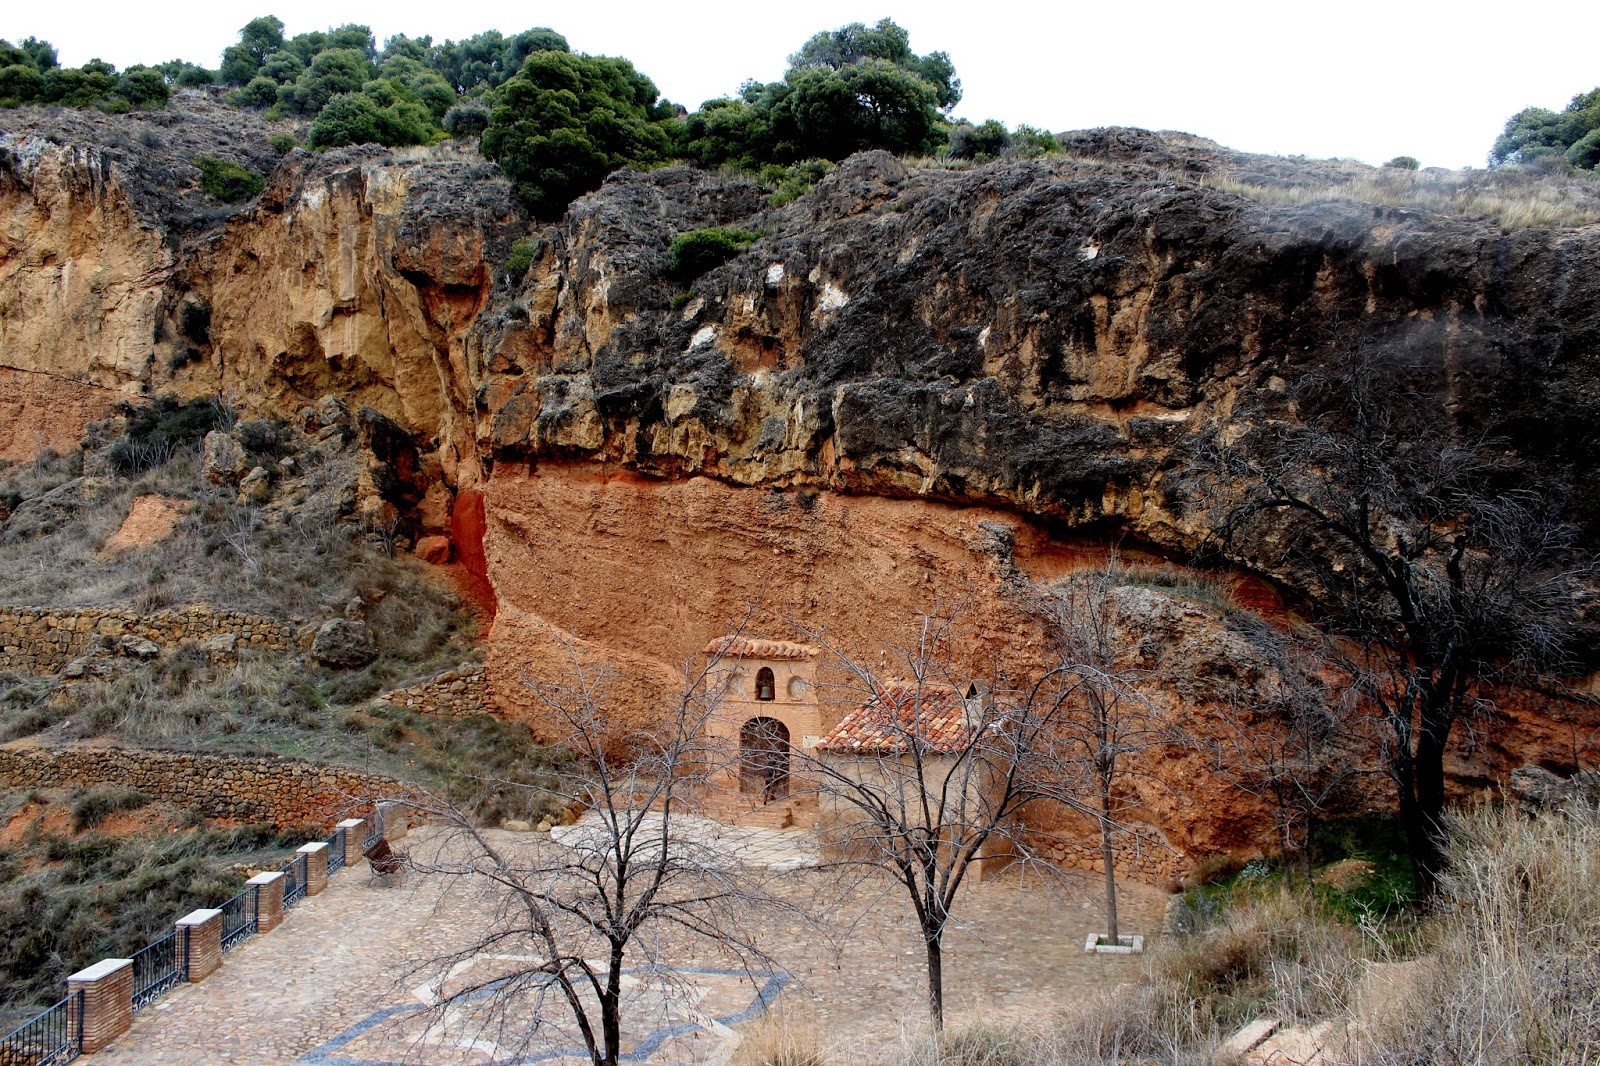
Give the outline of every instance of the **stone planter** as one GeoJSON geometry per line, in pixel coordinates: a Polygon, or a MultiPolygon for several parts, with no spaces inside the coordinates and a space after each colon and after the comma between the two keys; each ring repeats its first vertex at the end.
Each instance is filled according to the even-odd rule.
{"type": "Polygon", "coordinates": [[[1089,934],[1086,938],[1084,950],[1088,953],[1117,954],[1121,955],[1143,953],[1143,935],[1120,935],[1117,944],[1108,943],[1104,934],[1089,934]]]}

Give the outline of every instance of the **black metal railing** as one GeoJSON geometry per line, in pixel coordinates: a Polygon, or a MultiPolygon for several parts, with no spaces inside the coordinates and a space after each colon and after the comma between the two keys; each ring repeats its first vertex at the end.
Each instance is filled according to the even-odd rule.
{"type": "Polygon", "coordinates": [[[221,950],[226,953],[235,945],[258,931],[259,885],[249,885],[239,894],[221,905],[221,950]]]}
{"type": "Polygon", "coordinates": [[[55,1066],[75,1060],[81,1053],[82,1006],[83,992],[77,990],[0,1039],[0,1064],[7,1066],[55,1066]]]}
{"type": "Polygon", "coordinates": [[[328,840],[327,872],[330,876],[345,866],[346,839],[347,831],[343,828],[338,828],[328,840]]]}
{"type": "Polygon", "coordinates": [[[283,868],[284,906],[289,907],[299,902],[306,895],[306,855],[300,853],[283,868]]]}
{"type": "Polygon", "coordinates": [[[133,1011],[137,1011],[186,978],[187,930],[171,933],[151,943],[133,955],[133,1011]]]}

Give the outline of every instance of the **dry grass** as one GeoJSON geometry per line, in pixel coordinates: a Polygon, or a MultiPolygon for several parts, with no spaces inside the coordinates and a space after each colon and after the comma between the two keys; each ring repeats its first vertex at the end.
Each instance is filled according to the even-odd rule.
{"type": "Polygon", "coordinates": [[[1391,1066],[1441,1062],[1477,1066],[1512,1062],[1572,1066],[1600,1062],[1600,816],[1591,811],[1529,819],[1513,811],[1484,808],[1455,819],[1451,869],[1444,880],[1447,904],[1429,928],[1429,955],[1409,971],[1409,990],[1367,1003],[1353,1016],[1361,1035],[1354,1055],[1358,1062],[1391,1066]]]}
{"type": "MultiPolygon", "coordinates": [[[[1489,170],[1423,171],[1372,167],[1349,161],[1255,156],[1202,145],[1193,170],[1153,159],[1150,164],[1086,156],[1070,151],[1050,153],[1040,159],[1068,173],[1077,168],[1095,168],[1182,186],[1206,188],[1247,197],[1259,202],[1289,206],[1346,203],[1382,206],[1459,218],[1484,219],[1505,229],[1578,227],[1600,223],[1600,176],[1559,165],[1508,165],[1489,170]]],[[[935,157],[903,159],[909,167],[927,170],[965,171],[989,164],[935,157]]],[[[1177,137],[1163,133],[1169,144],[1185,147],[1177,137]]]]}
{"type": "Polygon", "coordinates": [[[1295,1023],[1313,1022],[1345,1011],[1362,976],[1365,947],[1359,930],[1330,918],[1304,893],[1279,886],[1255,899],[1228,907],[1214,926],[1189,936],[1165,938],[1156,945],[1149,959],[1150,974],[1156,985],[1187,1004],[1206,1029],[1226,1032],[1262,1014],[1295,1023]]]}
{"type": "Polygon", "coordinates": [[[1210,1066],[1217,1044],[1215,1034],[1199,1025],[1187,1004],[1171,995],[1171,988],[1146,984],[1109,988],[1074,1001],[1059,1012],[1030,1025],[979,1023],[952,1026],[939,1038],[926,1031],[905,1034],[890,1061],[896,1066],[1119,1066],[1126,1063],[1175,1066],[1210,1066]]]}
{"type": "Polygon", "coordinates": [[[1321,185],[1291,185],[1249,182],[1227,174],[1207,176],[1201,185],[1268,203],[1295,205],[1335,202],[1352,202],[1491,221],[1506,229],[1574,227],[1600,223],[1600,183],[1582,175],[1539,174],[1515,167],[1486,172],[1462,171],[1443,173],[1423,173],[1391,168],[1357,171],[1346,178],[1321,185]]]}
{"type": "Polygon", "coordinates": [[[815,1023],[797,1018],[787,1011],[775,1010],[757,1018],[740,1031],[741,1040],[732,1057],[733,1066],[822,1066],[830,1061],[815,1023]]]}

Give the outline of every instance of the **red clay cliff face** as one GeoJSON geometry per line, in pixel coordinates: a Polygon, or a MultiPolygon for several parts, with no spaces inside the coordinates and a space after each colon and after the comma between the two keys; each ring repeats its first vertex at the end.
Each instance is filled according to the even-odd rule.
{"type": "Polygon", "coordinates": [[[0,367],[0,460],[16,462],[27,461],[47,450],[67,455],[77,450],[87,424],[105,417],[123,397],[117,392],[51,373],[0,367]]]}

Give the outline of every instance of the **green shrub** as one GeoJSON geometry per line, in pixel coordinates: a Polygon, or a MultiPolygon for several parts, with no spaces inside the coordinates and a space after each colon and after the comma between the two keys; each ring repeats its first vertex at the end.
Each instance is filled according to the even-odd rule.
{"type": "Polygon", "coordinates": [[[111,786],[96,786],[74,800],[72,809],[73,831],[79,833],[98,826],[104,819],[112,814],[127,811],[139,810],[153,802],[153,798],[137,791],[111,786]]]}
{"type": "Polygon", "coordinates": [[[127,410],[128,426],[125,438],[112,447],[107,457],[114,473],[127,476],[165,465],[179,449],[197,443],[209,432],[232,422],[232,415],[225,405],[211,399],[197,399],[182,403],[169,396],[162,396],[145,405],[127,410]]]}
{"type": "Polygon", "coordinates": [[[572,54],[562,51],[537,51],[527,57],[519,71],[496,90],[490,122],[481,139],[481,153],[498,164],[522,200],[539,219],[558,219],[572,200],[599,187],[608,174],[624,166],[649,166],[665,162],[672,154],[673,110],[660,98],[656,86],[625,59],[572,54]]]}
{"type": "Polygon", "coordinates": [[[514,284],[521,281],[533,263],[537,246],[535,241],[528,239],[520,239],[514,242],[511,252],[507,260],[505,270],[507,275],[514,284]]]}
{"type": "Polygon", "coordinates": [[[673,241],[670,249],[669,274],[681,281],[689,281],[726,262],[744,251],[762,236],[760,232],[716,227],[691,231],[680,235],[673,241]]]}
{"type": "Polygon", "coordinates": [[[294,135],[286,132],[279,132],[270,136],[269,143],[275,153],[281,156],[286,155],[301,143],[294,135]]]}
{"type": "Polygon", "coordinates": [[[759,173],[759,182],[773,190],[767,201],[770,206],[777,207],[788,203],[808,193],[822,177],[834,168],[835,164],[825,159],[809,159],[785,166],[772,164],[762,167],[759,173]]]}
{"type": "Polygon", "coordinates": [[[442,128],[454,138],[466,138],[480,136],[490,123],[490,110],[482,104],[475,102],[469,102],[451,108],[443,115],[442,128]]]}
{"type": "Polygon", "coordinates": [[[265,181],[261,176],[236,163],[207,156],[196,156],[191,161],[201,172],[201,187],[209,195],[222,202],[231,203],[249,199],[259,194],[265,188],[265,181]]]}
{"type": "Polygon", "coordinates": [[[211,306],[206,302],[186,301],[180,312],[180,328],[184,337],[200,347],[210,345],[211,306]]]}
{"type": "Polygon", "coordinates": [[[1420,161],[1414,157],[1402,155],[1394,157],[1383,164],[1383,168],[1388,168],[1415,171],[1420,168],[1420,161]]]}

